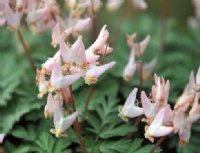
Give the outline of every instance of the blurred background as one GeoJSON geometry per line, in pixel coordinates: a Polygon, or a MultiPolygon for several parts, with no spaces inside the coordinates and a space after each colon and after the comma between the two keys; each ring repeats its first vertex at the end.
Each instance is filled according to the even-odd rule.
{"type": "MultiPolygon", "coordinates": [[[[138,33],[138,41],[142,40],[148,33],[152,38],[144,54],[144,61],[148,62],[155,57],[158,59],[154,72],[160,76],[170,80],[170,94],[169,101],[172,107],[188,82],[189,74],[193,69],[196,72],[200,64],[200,24],[193,28],[189,23],[189,17],[195,17],[195,12],[192,0],[147,0],[148,9],[143,11],[136,10],[130,5],[123,4],[116,12],[108,12],[103,5],[97,13],[96,19],[97,23],[97,29],[98,33],[105,23],[110,33],[109,45],[114,48],[114,52],[110,55],[106,56],[105,63],[112,60],[117,62],[116,66],[99,79],[98,83],[94,86],[95,90],[89,108],[90,112],[87,119],[94,119],[95,114],[99,114],[94,110],[98,105],[102,105],[102,101],[113,103],[115,109],[111,109],[117,117],[117,105],[122,104],[132,88],[139,86],[139,78],[137,72],[130,82],[125,82],[122,77],[123,70],[128,60],[130,51],[126,43],[126,34],[138,33]]],[[[68,132],[69,138],[57,139],[50,134],[49,130],[53,125],[51,120],[45,120],[43,116],[43,108],[46,101],[46,97],[41,100],[37,99],[38,90],[35,84],[35,75],[30,69],[23,52],[22,47],[16,34],[5,27],[0,27],[0,124],[0,132],[8,133],[2,146],[0,152],[5,150],[9,153],[20,153],[33,152],[48,153],[75,152],[71,146],[76,146],[75,134],[71,128],[68,132]]],[[[22,30],[23,35],[29,48],[36,67],[40,68],[42,63],[55,54],[56,49],[51,46],[51,30],[39,35],[31,33],[24,23],[22,30]]],[[[170,136],[166,142],[161,147],[164,153],[199,153],[200,120],[192,127],[192,135],[189,144],[179,147],[177,134],[170,136]]],[[[73,86],[77,103],[78,111],[82,114],[85,101],[89,87],[85,85],[82,80],[73,86]]],[[[91,38],[91,30],[83,34],[83,40],[87,48],[92,43],[91,38]]],[[[153,83],[153,79],[143,82],[144,89],[149,93],[153,83]]],[[[87,120],[88,129],[85,135],[90,135],[92,126],[89,120],[87,120]]],[[[137,136],[143,138],[143,124],[138,132],[137,136]]],[[[93,137],[87,137],[87,144],[90,149],[93,137]]],[[[151,143],[146,140],[142,140],[143,145],[151,143]]],[[[105,135],[99,138],[104,144],[105,135]]],[[[130,126],[124,130],[130,131],[130,126]]],[[[104,151],[104,153],[111,153],[111,151],[104,151]]],[[[115,139],[108,137],[110,141],[115,139]]],[[[62,0],[58,3],[63,4],[62,0]]]]}

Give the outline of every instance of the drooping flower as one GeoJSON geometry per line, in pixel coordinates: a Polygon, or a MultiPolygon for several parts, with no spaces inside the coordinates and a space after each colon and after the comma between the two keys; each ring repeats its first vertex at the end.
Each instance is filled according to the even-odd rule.
{"type": "Polygon", "coordinates": [[[135,70],[136,70],[135,55],[134,50],[131,50],[130,57],[129,55],[129,60],[125,68],[123,73],[123,77],[125,81],[130,81],[130,80],[134,74],[135,70]]]}
{"type": "Polygon", "coordinates": [[[122,4],[124,1],[122,0],[108,0],[107,5],[106,3],[106,8],[110,11],[112,12],[118,10],[116,9],[120,9],[119,8],[122,4]]]}
{"type": "Polygon", "coordinates": [[[53,95],[50,93],[48,95],[47,100],[47,104],[45,105],[44,112],[45,118],[50,118],[48,117],[52,116],[53,113],[56,106],[57,105],[61,105],[62,107],[63,101],[63,96],[58,92],[53,95]]]}
{"type": "Polygon", "coordinates": [[[132,0],[133,5],[136,9],[140,9],[143,10],[147,9],[148,6],[146,2],[144,1],[146,0],[132,0]]]}
{"type": "Polygon", "coordinates": [[[145,129],[145,138],[147,138],[152,142],[154,142],[154,138],[156,137],[160,137],[165,136],[169,134],[173,131],[173,127],[169,126],[166,126],[163,124],[164,120],[165,112],[165,108],[162,108],[157,114],[154,119],[153,122],[149,125],[151,126],[146,126],[145,129]]]}
{"type": "Polygon", "coordinates": [[[65,116],[61,106],[60,105],[56,105],[55,109],[54,110],[54,126],[55,128],[50,130],[51,133],[55,134],[56,137],[60,137],[65,135],[65,131],[73,124],[76,119],[78,115],[77,111],[76,113],[75,111],[73,114],[66,116],[65,116]]]}
{"type": "Polygon", "coordinates": [[[5,135],[4,133],[0,133],[0,143],[4,143],[3,142],[5,135]]]}
{"type": "Polygon", "coordinates": [[[145,39],[138,43],[135,43],[137,35],[138,34],[134,33],[131,35],[127,35],[127,43],[130,49],[133,50],[134,50],[136,56],[140,57],[142,56],[150,41],[150,37],[148,34],[145,38],[145,39]]]}
{"type": "Polygon", "coordinates": [[[155,57],[151,62],[147,64],[145,63],[142,70],[142,76],[144,80],[148,80],[151,79],[153,71],[157,62],[157,60],[155,57]]]}
{"type": "Polygon", "coordinates": [[[169,93],[170,84],[169,80],[165,81],[165,79],[161,77],[158,77],[155,73],[154,77],[155,81],[155,85],[152,86],[152,93],[151,91],[152,97],[154,101],[157,105],[158,106],[162,108],[162,107],[166,107],[164,106],[166,105],[168,101],[169,93]]]}
{"type": "Polygon", "coordinates": [[[55,62],[55,63],[54,67],[52,71],[51,80],[50,78],[52,88],[56,90],[56,89],[60,89],[66,87],[67,87],[72,84],[83,76],[83,74],[81,73],[72,74],[64,76],[62,73],[61,68],[61,66],[59,62],[55,62]]]}
{"type": "Polygon", "coordinates": [[[193,103],[191,105],[191,102],[189,101],[180,107],[179,107],[175,110],[174,121],[174,131],[177,132],[178,132],[180,141],[178,142],[183,145],[187,143],[189,140],[191,133],[191,128],[193,123],[197,121],[200,117],[200,105],[198,103],[199,98],[199,94],[197,93],[195,96],[193,103]]]}
{"type": "Polygon", "coordinates": [[[128,120],[128,118],[132,118],[142,115],[144,113],[143,108],[140,108],[140,107],[136,105],[136,97],[137,91],[138,89],[136,88],[135,87],[129,95],[126,101],[125,102],[124,106],[120,107],[119,110],[119,115],[123,120],[127,122],[128,120]]]}
{"type": "Polygon", "coordinates": [[[87,71],[84,78],[85,78],[85,83],[89,85],[96,83],[97,80],[99,76],[105,72],[105,71],[109,69],[115,65],[115,64],[114,60],[113,62],[110,62],[110,63],[98,66],[91,66],[87,71]]]}

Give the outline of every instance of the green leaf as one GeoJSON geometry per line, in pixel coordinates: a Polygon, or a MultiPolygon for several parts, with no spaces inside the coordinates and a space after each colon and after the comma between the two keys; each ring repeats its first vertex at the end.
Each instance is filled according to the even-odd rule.
{"type": "Polygon", "coordinates": [[[35,142],[36,144],[36,151],[39,153],[70,153],[71,151],[66,148],[72,143],[66,138],[59,138],[59,139],[52,136],[51,136],[50,132],[42,132],[39,136],[37,141],[35,142]]]}

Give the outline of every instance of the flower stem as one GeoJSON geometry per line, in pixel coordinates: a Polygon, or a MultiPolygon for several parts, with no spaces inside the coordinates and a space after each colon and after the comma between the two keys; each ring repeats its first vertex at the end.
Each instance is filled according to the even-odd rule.
{"type": "MultiPolygon", "coordinates": [[[[76,134],[79,140],[81,149],[82,151],[82,153],[87,153],[85,144],[81,136],[81,131],[79,123],[77,117],[74,123],[74,127],[76,132],[76,134]]],[[[72,85],[71,84],[69,88],[70,90],[70,95],[73,111],[76,112],[76,108],[74,98],[72,89],[72,85]]]]}
{"type": "Polygon", "coordinates": [[[92,96],[94,87],[92,84],[89,89],[87,97],[85,103],[84,111],[83,116],[81,123],[82,123],[82,127],[84,127],[86,115],[90,100],[92,96]]]}
{"type": "Polygon", "coordinates": [[[29,63],[29,65],[33,72],[35,72],[35,68],[34,65],[33,60],[30,54],[29,49],[26,43],[25,42],[25,41],[22,34],[20,30],[18,30],[17,33],[18,36],[21,44],[23,48],[23,50],[27,59],[29,63]]]}
{"type": "Polygon", "coordinates": [[[163,136],[165,137],[161,137],[157,142],[152,149],[150,153],[154,153],[157,148],[166,140],[167,136],[163,136]]]}

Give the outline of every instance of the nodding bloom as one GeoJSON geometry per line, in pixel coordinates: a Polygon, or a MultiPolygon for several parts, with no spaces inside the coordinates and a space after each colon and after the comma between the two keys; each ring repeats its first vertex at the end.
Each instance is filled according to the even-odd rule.
{"type": "Polygon", "coordinates": [[[133,6],[137,9],[139,9],[143,10],[147,9],[148,6],[146,2],[144,1],[146,0],[132,0],[133,4],[133,6]]]}
{"type": "MultiPolygon", "coordinates": [[[[106,8],[110,11],[115,11],[119,8],[121,7],[121,6],[124,2],[124,0],[108,0],[107,5],[106,3],[106,8]]],[[[132,0],[128,2],[131,2],[134,8],[137,9],[144,10],[148,7],[145,1],[143,0],[132,0]]]]}
{"type": "Polygon", "coordinates": [[[182,106],[186,104],[187,103],[192,103],[194,99],[196,90],[198,92],[199,89],[198,88],[200,87],[200,83],[197,82],[200,82],[198,79],[200,78],[200,70],[198,70],[198,72],[196,76],[196,82],[195,79],[193,70],[190,74],[189,78],[189,82],[186,86],[182,94],[178,99],[175,106],[175,109],[177,109],[182,106]]]}
{"type": "Polygon", "coordinates": [[[143,66],[142,72],[142,76],[144,80],[150,80],[152,78],[152,74],[156,64],[157,64],[157,60],[155,57],[151,62],[147,64],[145,63],[143,66]]]}
{"type": "Polygon", "coordinates": [[[112,12],[118,10],[116,9],[120,9],[119,8],[122,4],[124,1],[122,0],[108,0],[107,5],[106,3],[106,8],[110,11],[112,12]]]}
{"type": "Polygon", "coordinates": [[[63,101],[63,95],[62,97],[61,93],[57,92],[57,94],[56,92],[53,96],[50,92],[48,95],[47,100],[47,104],[45,105],[44,112],[45,118],[47,118],[51,117],[54,111],[54,109],[56,106],[57,105],[61,105],[62,107],[63,101]]]}
{"type": "Polygon", "coordinates": [[[166,80],[162,77],[158,77],[156,74],[154,75],[155,85],[152,86],[152,92],[151,92],[153,100],[157,105],[158,106],[162,108],[163,107],[167,104],[169,95],[169,91],[170,85],[169,80],[165,81],[166,80]]]}
{"type": "Polygon", "coordinates": [[[131,35],[127,35],[127,43],[128,45],[131,50],[134,50],[136,56],[140,57],[142,56],[150,41],[150,37],[148,34],[145,38],[145,39],[138,43],[135,43],[137,36],[137,35],[138,34],[134,33],[131,35]]]}
{"type": "Polygon", "coordinates": [[[59,89],[67,87],[72,84],[79,79],[80,79],[80,76],[81,78],[83,74],[81,73],[72,74],[64,76],[62,73],[61,66],[59,62],[55,62],[54,68],[53,68],[51,77],[50,82],[51,84],[50,85],[53,90],[59,89]]]}
{"type": "Polygon", "coordinates": [[[105,71],[109,69],[115,65],[115,62],[114,61],[103,65],[97,66],[91,66],[86,73],[84,79],[85,77],[85,83],[89,85],[96,83],[97,80],[99,76],[105,72],[105,71]]]}
{"type": "Polygon", "coordinates": [[[150,99],[149,99],[144,91],[142,91],[141,94],[141,101],[144,112],[145,115],[147,119],[143,119],[143,121],[146,121],[148,123],[152,122],[152,121],[157,113],[158,113],[159,109],[160,108],[156,107],[156,104],[151,102],[150,99]]]}
{"type": "MultiPolygon", "coordinates": [[[[136,60],[135,62],[135,56],[139,57],[139,59],[140,59],[144,52],[150,40],[150,36],[149,35],[142,41],[138,43],[135,43],[135,42],[137,35],[136,33],[131,34],[133,35],[128,35],[126,36],[127,40],[127,44],[131,50],[131,52],[129,56],[129,60],[128,63],[125,68],[123,73],[123,77],[125,81],[130,81],[131,77],[133,76],[136,69],[137,69],[137,65],[141,64],[141,61],[137,62],[136,60]]],[[[153,71],[154,68],[157,62],[157,59],[155,58],[148,64],[144,64],[144,66],[142,66],[142,78],[145,80],[147,80],[151,78],[153,71]]],[[[139,70],[139,66],[138,67],[139,70]]]]}
{"type": "Polygon", "coordinates": [[[130,80],[134,74],[136,70],[135,55],[134,49],[133,51],[132,49],[129,57],[129,60],[125,68],[123,73],[123,77],[125,81],[130,81],[130,80]]]}
{"type": "Polygon", "coordinates": [[[107,29],[106,30],[106,25],[104,25],[101,30],[96,40],[95,41],[90,47],[88,51],[90,50],[92,53],[97,54],[101,54],[105,49],[104,47],[106,46],[109,35],[109,33],[107,29]]]}
{"type": "Polygon", "coordinates": [[[5,6],[4,10],[5,20],[10,29],[14,30],[18,29],[18,28],[20,24],[20,23],[23,13],[21,12],[16,11],[14,12],[9,3],[9,1],[7,1],[5,2],[4,0],[4,5],[5,3],[4,8],[5,6]]]}
{"type": "Polygon", "coordinates": [[[56,138],[57,137],[65,136],[65,131],[73,124],[76,119],[78,115],[77,111],[76,113],[75,111],[74,113],[67,116],[65,116],[61,106],[60,105],[56,105],[56,107],[54,109],[54,118],[53,116],[54,122],[54,126],[55,128],[50,130],[51,133],[55,134],[56,138]]]}
{"type": "Polygon", "coordinates": [[[123,120],[127,122],[128,120],[128,118],[132,118],[142,115],[144,112],[142,107],[141,109],[138,105],[137,107],[136,100],[137,88],[134,88],[130,94],[129,95],[126,101],[125,102],[124,106],[120,107],[119,110],[119,115],[123,120]]]}
{"type": "Polygon", "coordinates": [[[142,120],[148,123],[148,124],[152,122],[152,121],[155,117],[158,112],[163,108],[165,108],[165,110],[164,123],[167,124],[171,125],[173,121],[173,112],[170,107],[167,103],[162,107],[156,103],[155,102],[151,102],[150,99],[149,99],[144,91],[142,91],[141,94],[141,99],[142,107],[144,111],[145,116],[146,118],[142,120]]]}
{"type": "Polygon", "coordinates": [[[4,143],[3,142],[5,135],[4,133],[0,133],[0,143],[4,143]]]}
{"type": "Polygon", "coordinates": [[[147,138],[152,142],[154,142],[154,138],[156,137],[160,137],[165,136],[169,134],[173,131],[173,127],[164,125],[164,124],[165,108],[162,108],[157,114],[154,119],[152,123],[151,122],[150,126],[146,126],[145,129],[145,138],[147,138]]]}
{"type": "Polygon", "coordinates": [[[191,128],[193,123],[197,121],[200,117],[200,105],[198,103],[199,97],[199,93],[196,93],[193,103],[189,102],[186,103],[177,109],[175,111],[174,122],[174,132],[178,132],[180,141],[179,142],[181,145],[186,144],[189,140],[191,133],[191,128]]]}

